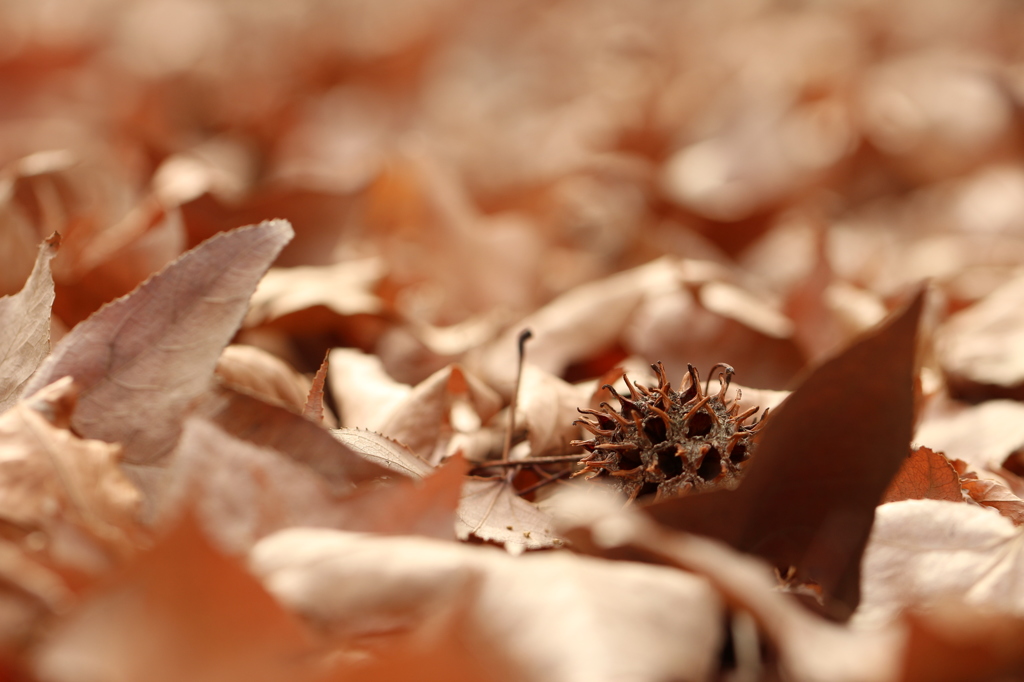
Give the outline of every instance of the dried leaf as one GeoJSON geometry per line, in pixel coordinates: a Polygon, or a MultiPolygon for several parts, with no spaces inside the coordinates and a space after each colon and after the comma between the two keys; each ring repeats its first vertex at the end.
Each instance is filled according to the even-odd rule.
{"type": "Polygon", "coordinates": [[[718,491],[666,501],[647,508],[656,519],[672,527],[721,539],[739,550],[757,553],[784,571],[795,566],[799,575],[820,585],[827,599],[826,606],[833,617],[846,618],[858,604],[860,556],[869,533],[875,506],[907,454],[912,430],[914,357],[917,325],[925,295],[921,290],[910,304],[881,326],[811,373],[768,420],[762,440],[744,481],[736,491],[718,491]]]}
{"type": "Polygon", "coordinates": [[[529,549],[539,549],[562,546],[565,541],[555,533],[552,519],[533,504],[519,497],[511,483],[504,479],[483,479],[470,477],[464,483],[457,513],[456,533],[460,540],[466,540],[472,537],[501,544],[508,550],[516,553],[529,549]]]}
{"type": "Polygon", "coordinates": [[[409,395],[413,387],[393,380],[385,369],[379,357],[351,349],[335,348],[329,353],[330,363],[329,376],[332,394],[340,412],[341,426],[371,428],[409,395]]]}
{"type": "Polygon", "coordinates": [[[341,317],[359,314],[376,314],[382,310],[381,300],[372,292],[384,274],[384,265],[378,257],[364,260],[345,262],[327,266],[309,266],[285,268],[271,268],[260,282],[253,295],[250,309],[245,318],[245,327],[252,327],[272,321],[283,316],[317,306],[324,306],[341,317]]]}
{"type": "Polygon", "coordinates": [[[155,465],[171,450],[180,430],[180,422],[190,403],[210,385],[212,373],[221,352],[237,329],[247,305],[248,297],[261,276],[293,233],[285,221],[270,221],[216,236],[185,255],[125,297],[107,305],[64,337],[24,390],[30,393],[67,374],[83,387],[79,404],[72,421],[75,430],[87,437],[123,444],[127,463],[155,465]]]}
{"type": "Polygon", "coordinates": [[[137,557],[130,565],[72,612],[49,637],[37,655],[37,675],[48,680],[75,682],[83,679],[177,681],[252,680],[261,682],[312,679],[312,671],[302,661],[302,656],[311,652],[310,638],[295,620],[267,593],[245,568],[212,547],[194,520],[186,515],[155,547],[137,557]]]}
{"type": "Polygon", "coordinates": [[[976,506],[933,500],[907,500],[880,506],[863,561],[863,600],[857,618],[865,623],[889,620],[903,607],[925,605],[950,596],[962,597],[969,603],[986,606],[1003,612],[1024,615],[1024,594],[1019,577],[1024,567],[1020,529],[994,510],[976,506]]]}
{"type": "Polygon", "coordinates": [[[998,481],[985,478],[962,479],[961,484],[965,492],[975,501],[984,506],[994,508],[1002,515],[1008,518],[1017,526],[1024,524],[1024,501],[1016,495],[1004,484],[998,481]]]}
{"type": "Polygon", "coordinates": [[[56,233],[41,244],[33,269],[22,289],[16,294],[0,298],[0,412],[6,411],[16,402],[25,385],[49,352],[51,310],[54,299],[54,286],[49,264],[60,245],[60,236],[56,233]]]}
{"type": "Polygon", "coordinates": [[[391,471],[417,479],[429,476],[435,469],[401,443],[375,432],[362,429],[343,428],[331,430],[333,436],[362,457],[391,471]]]}
{"type": "Polygon", "coordinates": [[[960,477],[955,468],[941,453],[937,453],[926,447],[919,447],[912,451],[892,480],[882,499],[882,503],[911,499],[934,499],[952,501],[963,501],[960,477]]]}
{"type": "MultiPolygon", "coordinates": [[[[329,369],[329,352],[325,356],[312,381],[303,409],[303,415],[317,422],[321,423],[325,423],[325,414],[323,400],[326,380],[329,369]]],[[[336,424],[330,423],[329,426],[336,426],[336,424]]],[[[333,418],[329,421],[333,422],[333,418]]]]}
{"type": "Polygon", "coordinates": [[[946,373],[950,391],[954,396],[973,401],[995,398],[1024,399],[1024,356],[1020,349],[1024,343],[1024,319],[1017,313],[1024,298],[1024,277],[1018,277],[1006,283],[972,306],[951,316],[938,331],[936,345],[942,367],[946,373]]]}
{"type": "Polygon", "coordinates": [[[974,471],[998,471],[1007,457],[1024,445],[1024,404],[1007,400],[992,400],[949,414],[941,414],[925,420],[916,431],[914,441],[944,453],[948,458],[964,460],[974,471]]]}
{"type": "Polygon", "coordinates": [[[221,382],[230,386],[253,394],[268,402],[278,403],[293,410],[304,410],[308,393],[311,389],[309,380],[279,358],[263,350],[253,346],[233,344],[226,347],[221,354],[215,370],[216,376],[221,382]]]}
{"type": "Polygon", "coordinates": [[[570,441],[580,436],[580,428],[572,423],[580,416],[576,408],[586,405],[593,388],[589,386],[575,386],[528,363],[523,368],[517,407],[516,427],[526,427],[531,456],[563,454],[571,450],[570,441]]]}
{"type": "Polygon", "coordinates": [[[116,551],[124,551],[137,526],[136,520],[141,500],[139,493],[119,469],[120,447],[100,441],[81,439],[59,424],[66,424],[71,417],[77,388],[67,376],[17,404],[0,418],[0,496],[4,501],[0,518],[25,533],[38,530],[49,536],[58,534],[60,526],[70,522],[80,524],[116,551]]]}
{"type": "Polygon", "coordinates": [[[238,554],[246,552],[257,540],[283,528],[294,526],[317,526],[340,527],[337,505],[340,499],[332,493],[326,481],[311,469],[282,454],[232,436],[205,419],[190,416],[186,421],[168,473],[170,481],[160,500],[162,517],[177,518],[190,504],[206,530],[222,550],[238,554]]]}
{"type": "Polygon", "coordinates": [[[163,515],[174,517],[190,504],[194,504],[196,514],[219,547],[232,553],[244,553],[258,540],[280,529],[291,527],[321,527],[386,534],[423,535],[454,540],[454,516],[465,467],[463,462],[452,461],[422,481],[404,479],[342,495],[332,492],[324,479],[310,468],[283,454],[233,437],[205,419],[191,417],[187,421],[170,469],[171,481],[161,500],[163,515]]]}
{"type": "Polygon", "coordinates": [[[490,549],[417,538],[391,538],[309,529],[290,529],[262,540],[250,554],[250,565],[272,593],[290,607],[342,637],[400,632],[410,629],[464,596],[468,588],[467,626],[520,666],[522,677],[536,682],[689,679],[710,679],[721,643],[719,600],[703,581],[678,571],[632,563],[602,561],[561,552],[537,553],[514,558],[490,549]],[[595,586],[613,585],[631,597],[627,599],[609,599],[595,586]]]}
{"type": "Polygon", "coordinates": [[[389,471],[361,457],[338,440],[332,437],[328,430],[315,424],[299,414],[227,387],[220,387],[207,394],[195,410],[196,414],[206,417],[228,433],[257,445],[278,451],[307,466],[322,476],[336,493],[348,494],[356,484],[385,477],[389,471]]]}

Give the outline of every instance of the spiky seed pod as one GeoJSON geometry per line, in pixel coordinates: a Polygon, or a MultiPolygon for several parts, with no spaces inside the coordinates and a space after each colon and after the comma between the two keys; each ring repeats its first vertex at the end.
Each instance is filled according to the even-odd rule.
{"type": "Polygon", "coordinates": [[[759,409],[740,410],[740,391],[732,402],[726,403],[725,398],[734,370],[722,362],[711,368],[725,370],[719,374],[720,388],[715,395],[703,390],[696,369],[689,364],[683,390],[673,391],[661,362],[652,366],[658,380],[658,386],[647,387],[624,378],[630,397],[620,396],[612,386],[605,385],[618,402],[618,409],[602,402],[599,410],[577,408],[580,413],[594,418],[575,421],[594,435],[594,439],[573,441],[572,445],[584,447],[588,453],[579,462],[585,466],[573,476],[604,477],[617,486],[630,500],[653,495],[656,501],[690,492],[737,486],[747,462],[756,447],[754,436],[765,422],[767,410],[756,423],[744,425],[759,409]]]}

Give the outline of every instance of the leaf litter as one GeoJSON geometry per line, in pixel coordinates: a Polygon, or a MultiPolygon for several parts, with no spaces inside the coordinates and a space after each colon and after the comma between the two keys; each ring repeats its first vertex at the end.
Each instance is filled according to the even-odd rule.
{"type": "MultiPolygon", "coordinates": [[[[1024,678],[1019,550],[1024,488],[1019,349],[1024,196],[1015,112],[1024,96],[1013,32],[1022,15],[1013,4],[950,1],[937,10],[914,0],[816,5],[700,0],[684,5],[569,1],[541,7],[437,0],[260,5],[203,0],[112,0],[87,11],[71,0],[40,2],[0,3],[0,63],[8,115],[0,123],[0,677],[36,682],[144,679],[389,680],[963,680],[1024,678]],[[737,374],[722,399],[772,410],[736,489],[631,503],[582,475],[579,412],[632,393],[624,375],[650,389],[652,362],[671,380],[727,362],[737,374]]],[[[638,400],[636,431],[657,435],[657,398],[638,400]]],[[[620,470],[639,482],[675,469],[670,456],[649,471],[620,470]]],[[[621,451],[629,423],[602,436],[600,446],[621,451]]],[[[687,453],[710,445],[695,432],[687,453]]]]}

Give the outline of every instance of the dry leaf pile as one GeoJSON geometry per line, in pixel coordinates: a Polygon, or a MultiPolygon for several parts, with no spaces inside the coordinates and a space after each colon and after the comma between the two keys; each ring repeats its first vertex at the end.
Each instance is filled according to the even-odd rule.
{"type": "Polygon", "coordinates": [[[897,682],[1024,679],[1024,132],[1024,10],[1008,0],[656,1],[292,0],[4,0],[0,18],[0,679],[25,682],[471,680],[554,682],[752,680],[897,682]]]}

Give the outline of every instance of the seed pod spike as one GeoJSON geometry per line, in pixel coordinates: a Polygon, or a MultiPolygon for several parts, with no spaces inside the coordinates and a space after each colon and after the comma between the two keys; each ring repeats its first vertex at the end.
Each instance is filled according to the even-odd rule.
{"type": "Polygon", "coordinates": [[[692,364],[687,364],[688,372],[693,388],[695,391],[695,396],[699,401],[703,396],[701,389],[699,375],[696,369],[692,364]]]}
{"type": "Polygon", "coordinates": [[[605,384],[602,388],[607,389],[619,402],[621,406],[621,411],[624,416],[628,409],[639,413],[640,409],[636,402],[634,402],[620,395],[615,388],[608,384],[605,384]]]}
{"type": "Polygon", "coordinates": [[[623,379],[626,385],[630,392],[631,398],[635,400],[639,399],[641,394],[639,393],[637,389],[629,379],[627,375],[623,374],[623,379]]]}
{"type": "Polygon", "coordinates": [[[659,417],[664,423],[667,431],[672,428],[671,419],[667,412],[652,404],[648,406],[648,409],[659,417]]]}
{"type": "Polygon", "coordinates": [[[599,425],[584,419],[574,420],[573,425],[579,425],[581,426],[596,436],[604,436],[609,437],[615,433],[614,429],[609,430],[601,429],[599,425]]]}
{"type": "Polygon", "coordinates": [[[718,396],[721,401],[724,397],[724,391],[727,390],[728,386],[731,381],[732,376],[735,372],[734,368],[726,363],[719,362],[712,366],[709,372],[707,383],[705,389],[705,393],[708,393],[711,379],[716,369],[721,368],[725,369],[725,389],[721,390],[718,396]]]}
{"type": "Polygon", "coordinates": [[[637,435],[644,440],[646,445],[650,445],[651,443],[649,436],[643,428],[641,417],[639,411],[631,413],[637,435]]]}
{"type": "Polygon", "coordinates": [[[594,450],[612,451],[616,452],[631,451],[637,449],[635,445],[627,443],[603,443],[595,446],[594,450]]]}
{"type": "Polygon", "coordinates": [[[666,394],[671,391],[671,385],[668,379],[663,363],[659,361],[651,366],[655,373],[658,379],[658,385],[657,389],[664,394],[666,394]]]}
{"type": "Polygon", "coordinates": [[[688,424],[691,419],[709,402],[710,396],[705,395],[686,415],[683,420],[684,425],[688,424]]]}
{"type": "Polygon", "coordinates": [[[759,411],[760,407],[751,407],[743,413],[734,417],[733,417],[732,421],[737,424],[741,424],[741,423],[755,414],[759,411]]]}
{"type": "Polygon", "coordinates": [[[606,410],[605,414],[620,424],[618,425],[627,427],[632,423],[626,419],[616,411],[606,402],[601,402],[599,406],[605,408],[606,410]]]}
{"type": "Polygon", "coordinates": [[[742,396],[742,389],[738,388],[736,394],[734,398],[728,406],[728,410],[729,414],[734,415],[738,414],[741,400],[742,396]]]}

